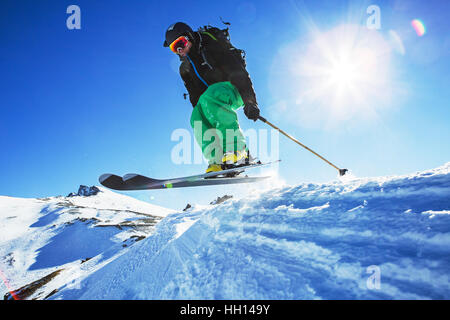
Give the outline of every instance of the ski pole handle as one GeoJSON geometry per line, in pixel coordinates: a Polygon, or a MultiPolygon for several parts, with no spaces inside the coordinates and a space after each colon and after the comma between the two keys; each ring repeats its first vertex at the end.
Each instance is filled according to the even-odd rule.
{"type": "Polygon", "coordinates": [[[263,117],[262,116],[258,116],[258,119],[265,123],[267,123],[267,120],[263,117]]]}

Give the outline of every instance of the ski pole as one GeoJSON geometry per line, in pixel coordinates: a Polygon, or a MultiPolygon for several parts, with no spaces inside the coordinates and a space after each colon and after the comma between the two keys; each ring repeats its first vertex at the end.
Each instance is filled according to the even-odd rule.
{"type": "Polygon", "coordinates": [[[338,170],[338,171],[341,177],[342,176],[349,170],[347,169],[341,169],[336,166],[332,163],[306,146],[290,135],[285,132],[284,131],[268,121],[268,120],[261,116],[257,118],[262,121],[278,131],[290,139],[320,158],[333,167],[338,170]]]}

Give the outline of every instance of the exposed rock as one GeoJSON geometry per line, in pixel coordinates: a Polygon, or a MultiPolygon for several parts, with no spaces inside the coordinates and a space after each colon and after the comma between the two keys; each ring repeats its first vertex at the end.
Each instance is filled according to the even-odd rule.
{"type": "Polygon", "coordinates": [[[232,195],[224,195],[223,197],[219,197],[215,200],[209,203],[212,205],[216,205],[224,202],[229,199],[233,197],[232,195]]]}
{"type": "Polygon", "coordinates": [[[79,189],[77,193],[73,193],[73,192],[68,195],[68,197],[81,196],[91,196],[95,195],[99,192],[102,192],[95,186],[93,186],[89,187],[84,185],[80,185],[79,189]]]}
{"type": "Polygon", "coordinates": [[[36,292],[36,290],[42,287],[49,282],[60,273],[63,269],[60,269],[38,280],[24,286],[12,292],[9,292],[4,295],[4,300],[23,300],[29,297],[36,292]]]}
{"type": "Polygon", "coordinates": [[[81,260],[81,264],[82,264],[90,260],[91,258],[92,260],[92,257],[88,257],[86,258],[81,260]]]}

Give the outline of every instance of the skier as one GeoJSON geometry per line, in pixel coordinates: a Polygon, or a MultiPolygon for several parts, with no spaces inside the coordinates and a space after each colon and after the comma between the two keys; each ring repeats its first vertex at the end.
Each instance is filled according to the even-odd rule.
{"type": "Polygon", "coordinates": [[[234,166],[248,164],[250,160],[249,150],[246,145],[245,138],[239,125],[236,110],[243,106],[245,115],[250,119],[256,121],[260,113],[252,83],[239,50],[233,47],[224,46],[220,39],[206,29],[194,32],[188,25],[182,22],[177,22],[168,27],[165,36],[164,47],[168,47],[179,56],[181,61],[180,74],[188,91],[191,104],[194,108],[189,122],[194,130],[195,138],[209,164],[206,172],[217,172],[234,166]],[[218,137],[221,148],[212,148],[209,139],[204,139],[203,134],[209,129],[214,130],[218,137]],[[239,56],[235,55],[239,51],[239,56]]]}

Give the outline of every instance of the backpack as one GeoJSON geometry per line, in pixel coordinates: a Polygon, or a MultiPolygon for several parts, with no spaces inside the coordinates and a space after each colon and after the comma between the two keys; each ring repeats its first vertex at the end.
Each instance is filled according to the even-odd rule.
{"type": "Polygon", "coordinates": [[[222,47],[229,51],[235,57],[237,61],[239,61],[244,68],[246,68],[245,51],[237,48],[233,46],[230,40],[230,36],[228,30],[229,30],[228,26],[226,29],[220,29],[210,25],[204,26],[199,28],[197,31],[201,38],[203,36],[208,36],[219,43],[222,47]]]}

